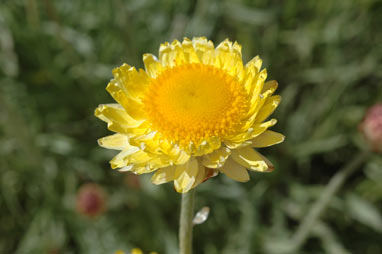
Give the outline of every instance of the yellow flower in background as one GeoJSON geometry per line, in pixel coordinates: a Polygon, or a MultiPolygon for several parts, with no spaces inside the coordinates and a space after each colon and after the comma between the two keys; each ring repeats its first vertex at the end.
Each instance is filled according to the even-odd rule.
{"type": "MultiPolygon", "coordinates": [[[[131,254],[144,254],[142,250],[138,248],[133,248],[130,253],[131,254]]],[[[117,250],[114,254],[126,254],[125,252],[121,250],[117,250]]],[[[149,254],[159,254],[156,252],[149,252],[149,254]]]]}
{"type": "Polygon", "coordinates": [[[131,254],[143,254],[142,250],[138,248],[134,248],[133,250],[132,248],[131,254]]]}
{"type": "Polygon", "coordinates": [[[249,180],[247,169],[256,171],[267,172],[273,170],[273,165],[253,148],[267,147],[282,142],[285,136],[267,129],[277,123],[275,119],[267,120],[279,104],[281,97],[273,94],[277,87],[277,81],[265,82],[267,75],[266,69],[261,70],[262,60],[257,56],[244,65],[242,61],[241,47],[237,42],[233,43],[227,39],[215,48],[212,42],[203,37],[198,37],[191,40],[186,38],[181,42],[174,40],[171,44],[167,42],[160,46],[158,60],[153,54],[144,54],[143,59],[146,70],[138,70],[126,64],[113,70],[114,78],[110,82],[106,89],[118,103],[99,105],[94,114],[108,124],[108,129],[116,134],[99,139],[99,146],[122,151],[110,161],[112,168],[139,174],[154,172],[152,183],[157,184],[173,181],[177,191],[184,193],[195,187],[209,177],[220,172],[237,181],[244,182],[249,180]]]}

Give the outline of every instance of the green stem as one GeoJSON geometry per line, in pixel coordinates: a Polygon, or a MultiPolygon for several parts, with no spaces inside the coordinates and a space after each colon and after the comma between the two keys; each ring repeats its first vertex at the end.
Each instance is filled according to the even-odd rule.
{"type": "Polygon", "coordinates": [[[313,227],[323,211],[326,207],[331,199],[344,183],[349,176],[368,158],[369,152],[367,151],[360,153],[356,156],[344,167],[337,172],[332,178],[324,190],[322,194],[309,211],[298,228],[292,239],[293,246],[293,250],[298,250],[303,244],[309,235],[312,228],[313,227]]]}
{"type": "Polygon", "coordinates": [[[182,194],[181,209],[180,215],[179,238],[179,246],[180,254],[191,254],[192,252],[192,234],[193,224],[192,224],[194,209],[194,199],[195,189],[191,189],[189,192],[185,193],[182,194]]]}

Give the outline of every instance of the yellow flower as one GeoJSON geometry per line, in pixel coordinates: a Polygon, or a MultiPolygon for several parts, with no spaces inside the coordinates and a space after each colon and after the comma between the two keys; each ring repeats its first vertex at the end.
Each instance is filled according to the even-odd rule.
{"type": "Polygon", "coordinates": [[[131,254],[143,254],[142,250],[138,248],[134,248],[133,250],[132,248],[131,254]]]}
{"type": "Polygon", "coordinates": [[[177,191],[184,193],[195,187],[207,178],[220,172],[237,181],[244,182],[249,180],[247,169],[256,171],[267,172],[273,170],[273,165],[253,148],[265,147],[279,143],[285,139],[283,135],[266,129],[276,124],[276,119],[267,120],[279,104],[281,98],[277,95],[272,95],[278,86],[276,81],[265,82],[267,75],[266,69],[260,70],[263,61],[257,56],[244,65],[242,61],[241,46],[226,39],[215,48],[212,42],[203,37],[199,37],[192,40],[186,38],[181,42],[174,40],[171,44],[167,42],[160,46],[158,60],[153,54],[144,54],[143,59],[146,70],[138,70],[126,64],[113,70],[114,77],[107,86],[107,90],[118,103],[99,105],[94,114],[108,124],[108,129],[116,134],[99,139],[99,146],[122,151],[110,161],[112,168],[139,174],[154,172],[152,183],[157,184],[173,181],[177,191]]]}
{"type": "MultiPolygon", "coordinates": [[[[131,250],[131,254],[143,254],[143,251],[140,249],[138,248],[134,248],[131,250]]],[[[125,252],[121,250],[118,250],[114,253],[117,254],[125,254],[125,252]]],[[[148,254],[157,254],[159,253],[153,251],[148,254]]]]}

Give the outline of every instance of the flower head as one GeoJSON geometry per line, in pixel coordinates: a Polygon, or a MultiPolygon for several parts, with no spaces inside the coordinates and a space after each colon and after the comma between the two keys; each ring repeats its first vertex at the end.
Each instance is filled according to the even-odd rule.
{"type": "MultiPolygon", "coordinates": [[[[144,254],[142,250],[139,248],[133,248],[130,253],[131,254],[144,254]]],[[[113,253],[115,254],[126,254],[125,252],[121,250],[117,250],[117,251],[113,253]]],[[[149,252],[149,254],[158,254],[158,253],[154,251],[150,251],[152,252],[149,252]]]]}
{"type": "Polygon", "coordinates": [[[159,47],[159,59],[149,53],[143,56],[145,70],[137,70],[126,63],[113,71],[114,77],[107,86],[107,90],[118,103],[99,105],[94,114],[108,124],[108,128],[116,134],[99,139],[99,146],[122,151],[111,160],[111,167],[140,174],[154,172],[152,183],[157,184],[173,181],[177,192],[186,192],[208,178],[221,172],[235,180],[244,182],[250,180],[246,169],[265,172],[273,170],[273,165],[252,148],[265,147],[282,142],[285,136],[267,129],[277,123],[275,119],[267,120],[279,104],[281,98],[277,95],[272,95],[278,86],[276,81],[265,82],[267,75],[266,69],[260,70],[263,61],[257,56],[244,65],[242,61],[241,46],[228,40],[223,41],[215,48],[212,42],[203,37],[199,37],[192,40],[185,38],[182,43],[176,40],[171,43],[166,42],[159,47]]]}
{"type": "Polygon", "coordinates": [[[382,103],[377,103],[368,110],[361,124],[360,125],[360,129],[369,145],[370,145],[371,149],[375,151],[375,152],[382,153],[382,103]]]}
{"type": "Polygon", "coordinates": [[[101,214],[105,211],[106,206],[105,205],[106,202],[105,193],[102,188],[98,185],[93,183],[89,183],[81,186],[77,194],[77,198],[76,203],[77,211],[81,214],[93,218],[101,214]]]}

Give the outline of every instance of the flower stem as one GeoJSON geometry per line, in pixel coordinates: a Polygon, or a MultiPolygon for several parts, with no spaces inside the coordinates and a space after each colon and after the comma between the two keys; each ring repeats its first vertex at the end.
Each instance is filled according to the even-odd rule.
{"type": "Polygon", "coordinates": [[[179,238],[179,246],[180,254],[191,254],[192,252],[192,232],[193,224],[192,224],[194,209],[194,199],[195,189],[191,189],[189,192],[185,193],[182,194],[181,209],[180,215],[179,238]]]}
{"type": "Polygon", "coordinates": [[[364,161],[368,158],[369,152],[367,151],[363,151],[356,156],[345,166],[341,169],[333,176],[324,190],[322,194],[309,211],[306,216],[302,221],[292,239],[293,244],[294,242],[293,251],[298,250],[303,244],[309,235],[312,228],[332,198],[335,194],[345,182],[350,175],[357,169],[361,166],[364,161]]]}

